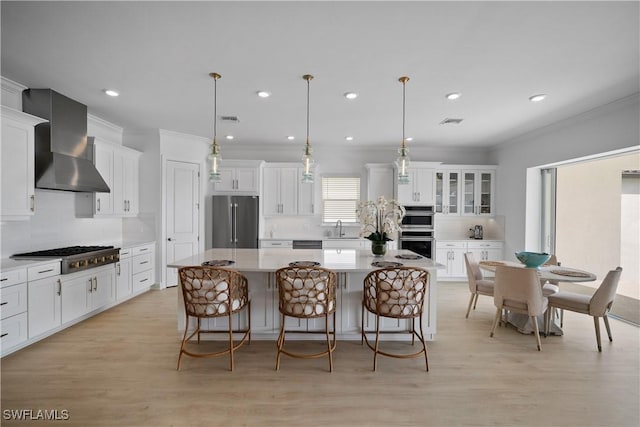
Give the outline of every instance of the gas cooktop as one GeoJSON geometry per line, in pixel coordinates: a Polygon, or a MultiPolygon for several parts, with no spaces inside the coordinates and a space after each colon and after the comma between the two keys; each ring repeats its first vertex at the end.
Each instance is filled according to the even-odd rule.
{"type": "Polygon", "coordinates": [[[119,262],[119,249],[112,246],[72,246],[70,247],[58,248],[38,251],[18,254],[13,255],[11,258],[15,259],[34,260],[52,258],[61,258],[61,273],[66,274],[84,270],[112,263],[119,262]]]}

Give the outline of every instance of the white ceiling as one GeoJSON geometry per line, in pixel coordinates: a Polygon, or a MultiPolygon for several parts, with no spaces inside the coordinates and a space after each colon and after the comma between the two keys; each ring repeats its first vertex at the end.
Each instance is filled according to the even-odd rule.
{"type": "Polygon", "coordinates": [[[2,76],[33,88],[49,87],[88,105],[90,113],[130,130],[158,128],[207,137],[212,136],[213,82],[208,73],[215,71],[224,76],[218,82],[218,115],[237,115],[240,124],[217,122],[220,144],[303,144],[305,137],[306,73],[316,76],[311,83],[311,142],[314,147],[325,145],[399,145],[402,134],[402,86],[397,79],[405,74],[411,78],[406,87],[406,135],[413,137],[412,146],[490,147],[519,135],[640,91],[639,2],[288,2],[16,2],[2,1],[2,76]],[[539,92],[549,94],[545,102],[531,103],[528,97],[539,92]],[[460,125],[438,125],[444,118],[464,118],[460,125]],[[101,92],[107,88],[117,89],[122,95],[112,99],[101,92]],[[454,102],[444,99],[448,92],[462,92],[462,97],[454,102]],[[347,101],[342,95],[351,90],[361,95],[354,101],[347,101]],[[265,100],[255,96],[258,90],[269,90],[273,95],[265,100]],[[222,139],[227,133],[235,136],[233,143],[222,139]],[[293,143],[286,140],[287,135],[297,136],[293,143]],[[353,142],[345,142],[345,136],[354,136],[353,142]]]}

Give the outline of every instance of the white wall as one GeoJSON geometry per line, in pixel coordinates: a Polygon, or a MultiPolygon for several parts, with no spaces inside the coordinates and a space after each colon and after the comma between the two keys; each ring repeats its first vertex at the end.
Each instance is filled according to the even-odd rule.
{"type": "Polygon", "coordinates": [[[505,217],[505,254],[509,255],[518,250],[539,250],[539,247],[526,247],[525,228],[527,215],[538,215],[540,208],[538,204],[526,205],[526,177],[528,168],[535,167],[636,146],[640,143],[640,132],[637,121],[640,116],[640,95],[636,94],[626,98],[530,133],[498,146],[491,150],[489,163],[499,164],[497,173],[496,200],[497,214],[505,217]]]}

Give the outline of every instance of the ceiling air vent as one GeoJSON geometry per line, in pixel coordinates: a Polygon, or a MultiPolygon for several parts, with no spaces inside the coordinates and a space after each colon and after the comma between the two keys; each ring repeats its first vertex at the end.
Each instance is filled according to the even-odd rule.
{"type": "Polygon", "coordinates": [[[239,118],[236,116],[219,116],[219,119],[222,121],[230,122],[235,123],[239,123],[239,118]]]}
{"type": "Polygon", "coordinates": [[[439,123],[440,125],[451,124],[459,124],[464,120],[460,118],[446,118],[439,123]]]}

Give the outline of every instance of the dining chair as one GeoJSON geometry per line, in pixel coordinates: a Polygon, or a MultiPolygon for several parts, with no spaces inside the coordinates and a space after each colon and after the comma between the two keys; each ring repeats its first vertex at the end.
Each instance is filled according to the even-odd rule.
{"type": "Polygon", "coordinates": [[[216,357],[229,354],[230,360],[230,371],[234,370],[234,351],[243,345],[248,338],[250,344],[251,332],[250,302],[246,277],[237,271],[217,267],[195,266],[181,267],[178,271],[186,319],[184,333],[179,353],[177,370],[180,369],[181,359],[183,354],[194,357],[216,357]],[[195,352],[188,350],[187,346],[193,337],[197,335],[197,343],[199,344],[202,333],[218,334],[223,333],[228,335],[228,345],[226,349],[208,353],[195,352]],[[217,318],[228,318],[228,330],[214,330],[202,328],[202,321],[217,318]],[[247,308],[247,328],[233,330],[232,316],[247,308]],[[195,329],[189,335],[190,323],[190,318],[196,319],[195,329]],[[239,342],[234,343],[234,333],[244,333],[239,342]]]}
{"type": "MultiPolygon", "coordinates": [[[[361,345],[364,341],[374,353],[373,372],[377,367],[377,355],[382,355],[395,358],[414,358],[424,354],[427,372],[429,369],[427,349],[423,331],[423,309],[426,291],[429,284],[429,272],[420,268],[408,267],[395,267],[375,270],[371,272],[365,277],[361,321],[361,345]],[[412,338],[411,344],[415,345],[415,337],[419,340],[421,347],[419,351],[408,353],[399,353],[380,350],[380,317],[410,320],[410,331],[412,338]],[[375,345],[369,342],[365,328],[365,309],[375,316],[375,345]],[[419,333],[415,328],[416,318],[419,322],[419,333]]],[[[406,333],[405,330],[398,333],[406,333]]]]}
{"type": "Polygon", "coordinates": [[[334,271],[320,267],[286,267],[277,270],[275,273],[279,297],[279,311],[281,315],[280,332],[277,341],[277,351],[276,370],[279,370],[281,354],[296,358],[308,359],[322,357],[327,355],[329,360],[329,371],[333,372],[333,352],[336,347],[336,296],[337,276],[334,271]],[[326,350],[314,353],[305,353],[293,352],[284,348],[286,331],[285,322],[286,316],[302,319],[324,318],[324,331],[307,331],[311,333],[324,333],[326,337],[326,350]],[[332,329],[329,320],[332,315],[332,329]]]}
{"type": "Polygon", "coordinates": [[[468,318],[472,305],[474,310],[475,310],[479,294],[482,295],[493,297],[494,291],[494,281],[483,278],[483,276],[479,265],[472,252],[466,252],[464,256],[468,281],[469,290],[471,294],[466,313],[465,318],[468,318]]]}
{"type": "MultiPolygon", "coordinates": [[[[622,271],[622,267],[618,267],[614,270],[609,271],[600,285],[591,296],[575,293],[562,291],[557,294],[549,296],[549,307],[558,308],[584,314],[587,314],[593,317],[595,329],[598,351],[602,352],[599,317],[603,318],[610,343],[613,341],[607,314],[610,310],[615,299],[617,288],[622,271]]],[[[550,320],[550,314],[547,314],[545,321],[545,331],[548,331],[550,320]]]]}
{"type": "Polygon", "coordinates": [[[493,337],[497,325],[504,310],[527,315],[532,319],[534,327],[534,334],[536,339],[538,351],[541,351],[541,344],[537,316],[544,314],[547,309],[548,302],[548,298],[543,295],[537,270],[532,268],[528,268],[505,266],[497,266],[495,274],[494,299],[494,303],[496,307],[496,313],[491,332],[489,337],[493,337]]]}
{"type": "MultiPolygon", "coordinates": [[[[560,289],[558,280],[541,280],[541,284],[543,289],[543,295],[546,296],[552,295],[558,293],[560,289]]],[[[555,254],[552,254],[550,258],[544,265],[553,266],[560,266],[560,265],[555,254]]]]}

